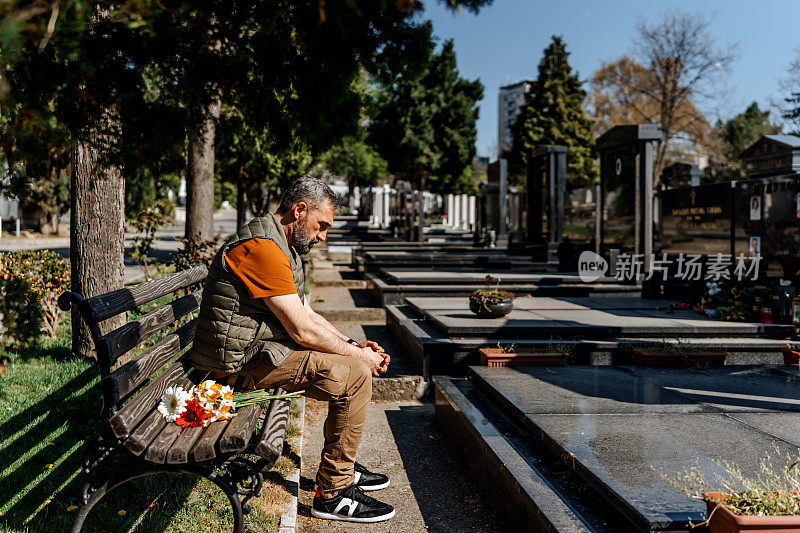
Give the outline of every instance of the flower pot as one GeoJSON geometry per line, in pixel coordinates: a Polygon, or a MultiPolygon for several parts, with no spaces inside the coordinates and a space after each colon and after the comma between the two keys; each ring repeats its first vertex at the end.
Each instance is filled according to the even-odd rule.
{"type": "Polygon", "coordinates": [[[724,365],[727,353],[722,351],[702,351],[693,352],[687,351],[679,353],[650,351],[646,351],[638,349],[633,349],[634,365],[653,367],[676,367],[699,366],[720,366],[724,365]]]}
{"type": "Polygon", "coordinates": [[[762,532],[775,532],[786,533],[795,531],[800,532],[800,516],[748,516],[735,514],[724,502],[730,495],[722,492],[710,492],[703,495],[707,508],[707,512],[711,517],[709,525],[710,533],[739,533],[762,532]],[[718,500],[724,503],[718,505],[718,500]]]}
{"type": "Polygon", "coordinates": [[[796,368],[800,367],[800,352],[788,349],[789,348],[782,348],[783,358],[785,366],[795,367],[796,368]]]}
{"type": "Polygon", "coordinates": [[[501,348],[481,348],[479,351],[481,355],[481,365],[490,367],[511,366],[564,366],[566,363],[566,354],[558,352],[554,352],[538,351],[534,349],[523,350],[515,353],[507,353],[501,348]]]}
{"type": "Polygon", "coordinates": [[[508,298],[500,300],[495,300],[470,298],[469,302],[470,310],[478,316],[482,318],[498,318],[507,315],[513,308],[513,298],[508,298]]]}

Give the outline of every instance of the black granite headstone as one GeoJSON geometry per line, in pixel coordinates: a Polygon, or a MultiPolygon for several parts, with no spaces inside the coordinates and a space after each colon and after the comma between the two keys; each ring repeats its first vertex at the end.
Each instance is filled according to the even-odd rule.
{"type": "Polygon", "coordinates": [[[704,254],[731,253],[733,202],[733,189],[729,182],[701,185],[694,187],[688,186],[663,190],[659,192],[661,221],[658,225],[662,252],[671,255],[683,253],[704,254]]]}
{"type": "Polygon", "coordinates": [[[746,173],[749,178],[763,177],[788,174],[800,172],[800,137],[789,135],[764,135],[741,154],[742,163],[746,173]]]}
{"type": "Polygon", "coordinates": [[[780,256],[786,254],[796,255],[800,249],[800,174],[793,174],[736,182],[735,230],[734,255],[759,253],[762,258],[760,269],[762,273],[770,270],[781,271],[780,256]]]}
{"type": "Polygon", "coordinates": [[[566,156],[567,150],[566,146],[548,145],[540,145],[533,150],[528,159],[527,174],[527,239],[529,243],[536,244],[548,243],[548,249],[555,253],[563,237],[564,205],[566,190],[566,156]]]}
{"type": "Polygon", "coordinates": [[[653,152],[656,141],[662,137],[658,124],[616,126],[598,138],[597,145],[600,152],[601,180],[600,211],[602,215],[597,219],[599,240],[596,246],[599,253],[611,248],[617,248],[635,254],[643,254],[645,271],[649,270],[650,256],[652,252],[653,232],[653,152]]]}

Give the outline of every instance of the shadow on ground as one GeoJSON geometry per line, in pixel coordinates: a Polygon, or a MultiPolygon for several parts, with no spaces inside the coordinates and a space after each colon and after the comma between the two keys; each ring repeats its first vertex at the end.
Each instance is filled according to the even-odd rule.
{"type": "Polygon", "coordinates": [[[400,406],[398,410],[386,410],[385,414],[393,435],[415,498],[429,531],[442,533],[491,532],[504,531],[498,524],[499,517],[495,516],[490,506],[482,500],[479,489],[469,479],[468,473],[456,459],[455,454],[449,449],[451,445],[434,419],[434,407],[431,403],[418,406],[400,406]]]}
{"type": "MultiPolygon", "coordinates": [[[[23,361],[10,370],[0,386],[0,401],[15,413],[0,423],[0,446],[3,450],[3,470],[0,479],[0,529],[32,531],[68,531],[76,514],[74,506],[79,504],[83,486],[89,479],[82,470],[84,464],[86,441],[102,429],[104,424],[98,420],[101,402],[96,369],[88,363],[80,361],[47,359],[23,361]],[[52,383],[60,379],[62,383],[51,390],[39,385],[39,380],[52,383]],[[29,402],[18,395],[28,390],[29,402]],[[77,368],[72,377],[66,375],[77,368]]],[[[144,478],[124,485],[108,494],[92,512],[83,531],[136,531],[159,532],[170,530],[210,531],[204,527],[185,529],[181,524],[198,519],[196,515],[183,518],[182,514],[196,513],[197,506],[186,500],[193,491],[203,496],[214,487],[198,487],[198,478],[186,475],[176,477],[161,475],[144,478]]],[[[221,507],[212,493],[201,503],[223,520],[231,513],[224,498],[221,507]]]]}

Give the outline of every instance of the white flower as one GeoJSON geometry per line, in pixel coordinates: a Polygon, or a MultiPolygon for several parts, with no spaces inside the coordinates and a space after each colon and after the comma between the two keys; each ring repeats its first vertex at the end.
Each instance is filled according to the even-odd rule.
{"type": "Polygon", "coordinates": [[[174,386],[166,389],[163,395],[157,410],[163,415],[168,422],[174,422],[186,409],[186,402],[190,397],[190,393],[178,386],[174,386]]]}

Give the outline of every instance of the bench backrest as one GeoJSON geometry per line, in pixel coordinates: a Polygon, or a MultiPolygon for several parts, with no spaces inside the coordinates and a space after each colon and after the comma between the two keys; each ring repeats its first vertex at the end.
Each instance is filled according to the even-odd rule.
{"type": "MultiPolygon", "coordinates": [[[[112,420],[124,401],[132,396],[160,369],[169,363],[193,341],[196,319],[176,328],[177,321],[199,307],[202,289],[199,285],[207,276],[206,266],[197,266],[168,276],[85,299],[75,292],[66,292],[59,297],[58,304],[62,310],[77,309],[89,326],[96,349],[104,402],[104,415],[112,420]],[[173,292],[186,288],[189,294],[175,299],[105,334],[100,333],[102,322],[173,292]],[[113,367],[123,356],[161,331],[171,332],[136,357],[116,368],[113,367]]],[[[165,373],[179,371],[173,364],[165,373]]]]}

